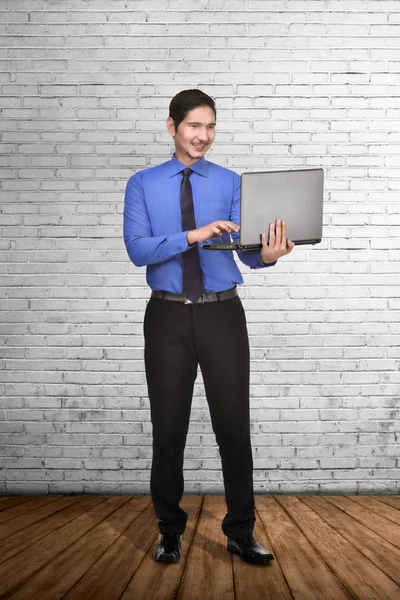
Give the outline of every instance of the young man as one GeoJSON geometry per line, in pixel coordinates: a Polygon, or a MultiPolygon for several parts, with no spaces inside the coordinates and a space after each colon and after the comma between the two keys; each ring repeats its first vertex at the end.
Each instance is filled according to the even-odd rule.
{"type": "MultiPolygon", "coordinates": [[[[136,266],[147,265],[147,284],[153,289],[144,317],[145,365],[153,431],[153,453],[150,488],[155,513],[159,521],[160,536],[153,555],[156,561],[176,562],[181,556],[181,541],[188,515],[179,505],[184,489],[183,462],[194,384],[200,364],[213,428],[221,457],[227,513],[222,522],[222,529],[227,538],[227,549],[249,562],[265,562],[274,558],[253,537],[255,518],[249,409],[249,344],[244,311],[235,286],[244,282],[230,251],[206,251],[200,244],[217,238],[238,240],[240,208],[240,176],[234,172],[205,160],[204,156],[215,140],[216,108],[212,98],[197,89],[179,92],[170,103],[167,128],[174,141],[175,151],[171,159],[161,165],[138,172],[129,179],[126,189],[124,212],[124,240],[129,257],[136,266]]],[[[285,223],[270,224],[270,243],[262,235],[262,250],[237,253],[243,263],[255,269],[273,265],[281,257],[291,252],[295,244],[286,239],[285,223]]]]}

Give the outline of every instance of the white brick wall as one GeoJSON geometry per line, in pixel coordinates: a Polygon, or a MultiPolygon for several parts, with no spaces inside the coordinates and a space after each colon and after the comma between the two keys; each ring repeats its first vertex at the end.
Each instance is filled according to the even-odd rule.
{"type": "MultiPolygon", "coordinates": [[[[400,41],[400,3],[395,0],[4,0],[0,2],[1,215],[0,258],[1,361],[0,462],[3,468],[0,493],[149,493],[151,429],[143,363],[142,319],[148,294],[143,271],[130,264],[122,239],[123,193],[132,172],[168,159],[172,148],[164,123],[170,98],[181,89],[197,86],[217,99],[219,132],[209,159],[238,170],[324,166],[326,179],[324,241],[318,247],[297,248],[271,271],[252,272],[244,267],[245,285],[240,290],[247,312],[252,358],[252,426],[256,492],[288,493],[317,492],[399,492],[400,237],[400,41]]],[[[196,386],[185,463],[186,492],[223,492],[219,459],[200,376],[196,386]]]]}

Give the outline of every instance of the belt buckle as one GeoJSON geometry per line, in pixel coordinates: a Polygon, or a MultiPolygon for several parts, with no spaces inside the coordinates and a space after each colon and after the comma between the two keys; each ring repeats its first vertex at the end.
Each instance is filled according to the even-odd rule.
{"type": "Polygon", "coordinates": [[[187,298],[185,296],[185,299],[184,303],[187,304],[199,303],[203,303],[205,302],[204,298],[205,296],[204,292],[195,302],[193,302],[187,298]]]}

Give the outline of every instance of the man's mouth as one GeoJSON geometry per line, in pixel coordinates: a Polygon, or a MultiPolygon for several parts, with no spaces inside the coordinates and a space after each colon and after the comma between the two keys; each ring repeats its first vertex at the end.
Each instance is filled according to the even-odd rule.
{"type": "Polygon", "coordinates": [[[197,149],[201,149],[205,147],[205,144],[200,144],[192,143],[193,146],[197,149]]]}

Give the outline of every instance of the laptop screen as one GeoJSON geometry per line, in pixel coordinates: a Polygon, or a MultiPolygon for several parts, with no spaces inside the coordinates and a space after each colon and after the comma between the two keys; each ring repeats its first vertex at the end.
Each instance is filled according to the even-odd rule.
{"type": "Polygon", "coordinates": [[[321,242],[322,234],[323,204],[323,191],[324,173],[322,168],[310,169],[243,173],[241,177],[241,216],[240,243],[244,245],[260,244],[260,237],[262,233],[269,234],[269,224],[279,219],[284,220],[286,224],[287,238],[298,244],[311,243],[321,242]]]}

